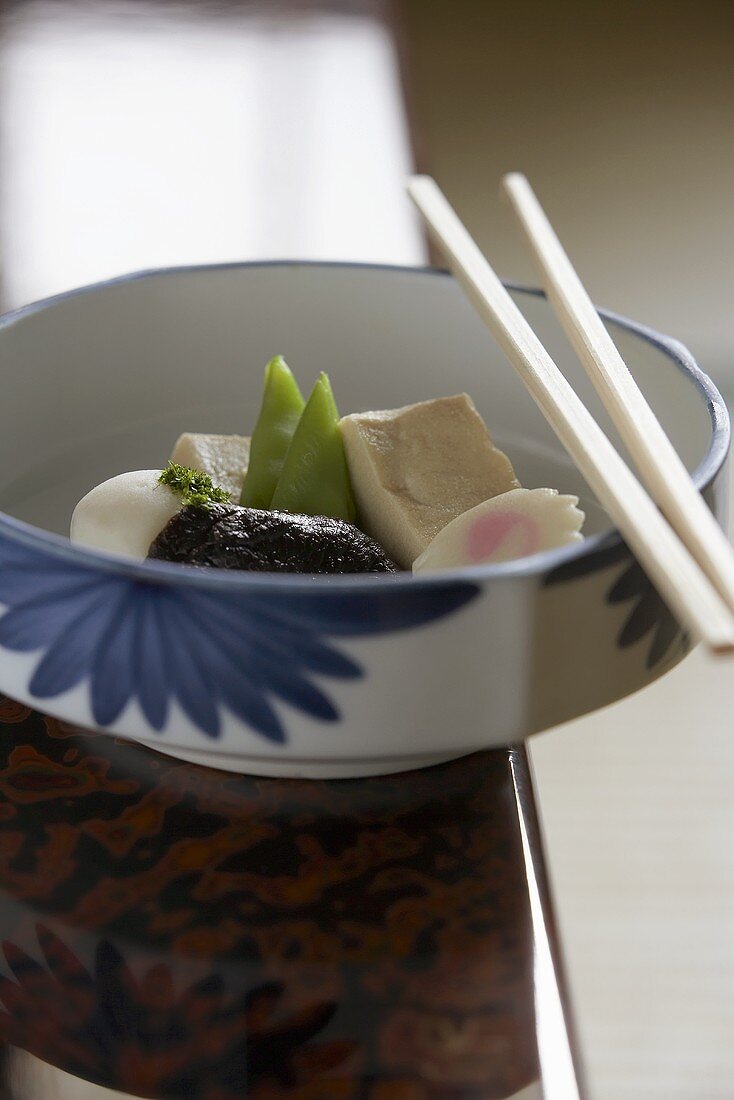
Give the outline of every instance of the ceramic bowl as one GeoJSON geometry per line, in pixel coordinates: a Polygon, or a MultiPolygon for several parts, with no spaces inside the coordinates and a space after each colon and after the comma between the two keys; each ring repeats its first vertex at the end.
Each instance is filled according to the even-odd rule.
{"type": "MultiPolygon", "coordinates": [[[[254,774],[326,777],[387,773],[432,763],[490,746],[511,743],[636,691],[680,661],[692,645],[604,514],[452,278],[434,270],[275,262],[153,271],[86,288],[20,310],[2,319],[0,344],[3,391],[0,457],[0,691],[65,721],[138,741],[189,760],[254,774]],[[74,503],[96,483],[123,470],[162,467],[181,430],[249,434],[259,405],[263,365],[274,354],[283,352],[305,387],[323,368],[330,373],[342,411],[392,407],[460,391],[469,392],[526,486],[550,486],[579,495],[588,517],[584,543],[504,564],[419,576],[317,578],[224,572],[125,560],[72,546],[65,537],[74,503]]],[[[717,391],[680,344],[621,318],[605,315],[624,355],[717,516],[724,511],[723,474],[729,442],[729,418],[717,391]]],[[[516,288],[512,291],[531,323],[602,422],[607,424],[541,294],[516,288]]]]}

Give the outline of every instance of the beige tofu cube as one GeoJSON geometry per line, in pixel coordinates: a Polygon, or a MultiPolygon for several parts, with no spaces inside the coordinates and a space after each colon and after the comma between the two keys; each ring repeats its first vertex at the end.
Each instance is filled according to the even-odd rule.
{"type": "Polygon", "coordinates": [[[245,473],[249,462],[250,438],[236,435],[221,435],[185,433],[179,437],[171,454],[171,461],[208,474],[214,484],[229,493],[233,503],[239,503],[245,473]]]}
{"type": "Polygon", "coordinates": [[[400,566],[408,570],[442,528],[463,512],[492,497],[519,487],[510,460],[495,446],[484,423],[468,394],[459,394],[397,409],[348,415],[340,421],[361,528],[377,541],[400,566]]]}

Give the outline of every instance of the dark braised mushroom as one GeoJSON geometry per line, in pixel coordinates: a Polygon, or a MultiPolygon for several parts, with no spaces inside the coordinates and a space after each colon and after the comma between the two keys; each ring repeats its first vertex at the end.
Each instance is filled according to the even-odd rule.
{"type": "Polygon", "coordinates": [[[186,506],[170,520],[151,545],[148,556],[155,559],[200,566],[251,571],[323,574],[390,573],[398,570],[379,545],[351,524],[324,516],[310,516],[240,507],[229,504],[211,504],[207,506],[186,506]]]}

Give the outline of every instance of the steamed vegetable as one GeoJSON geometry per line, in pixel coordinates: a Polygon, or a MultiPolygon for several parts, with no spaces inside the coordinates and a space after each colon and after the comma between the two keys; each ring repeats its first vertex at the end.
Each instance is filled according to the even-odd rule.
{"type": "Polygon", "coordinates": [[[289,447],[304,407],[304,401],[296,381],[282,356],[275,356],[266,366],[263,399],[258,419],[252,434],[248,467],[241,493],[240,503],[245,506],[266,509],[270,507],[289,447]]]}
{"type": "Polygon", "coordinates": [[[270,504],[271,509],[309,515],[332,517],[352,523],[357,515],[339,423],[339,415],[329,380],[326,374],[322,373],[316,383],[296,429],[276,488],[270,504]]]}
{"type": "Polygon", "coordinates": [[[394,572],[396,568],[379,546],[352,525],[336,519],[243,508],[232,505],[211,504],[207,508],[186,506],[170,520],[150,546],[149,557],[185,564],[240,570],[321,574],[378,572],[383,573],[394,572]]]}

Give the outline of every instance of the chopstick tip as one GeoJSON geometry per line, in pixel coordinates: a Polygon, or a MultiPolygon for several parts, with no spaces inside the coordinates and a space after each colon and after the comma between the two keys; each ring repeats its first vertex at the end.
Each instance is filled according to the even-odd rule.
{"type": "Polygon", "coordinates": [[[504,175],[501,180],[500,193],[505,197],[509,197],[520,188],[530,188],[528,179],[524,173],[516,171],[512,171],[504,175]]]}
{"type": "Polygon", "coordinates": [[[437,191],[438,187],[433,177],[427,174],[414,174],[407,177],[406,185],[406,191],[410,198],[418,202],[421,196],[431,191],[437,191]]]}

